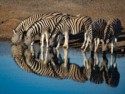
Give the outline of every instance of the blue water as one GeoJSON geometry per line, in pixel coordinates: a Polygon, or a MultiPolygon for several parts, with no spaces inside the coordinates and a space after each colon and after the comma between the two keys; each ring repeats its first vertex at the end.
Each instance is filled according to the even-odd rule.
{"type": "MultiPolygon", "coordinates": [[[[59,79],[43,77],[44,76],[39,76],[32,73],[29,73],[19,68],[11,56],[10,45],[12,45],[8,42],[0,42],[0,94],[124,94],[125,92],[125,57],[117,58],[117,64],[120,75],[119,83],[117,87],[112,87],[106,84],[107,83],[97,84],[93,83],[89,81],[87,81],[84,83],[76,82],[72,80],[68,79],[59,80],[59,79]]],[[[81,51],[78,49],[69,49],[69,56],[71,61],[81,66],[83,65],[83,57],[81,51]]]]}

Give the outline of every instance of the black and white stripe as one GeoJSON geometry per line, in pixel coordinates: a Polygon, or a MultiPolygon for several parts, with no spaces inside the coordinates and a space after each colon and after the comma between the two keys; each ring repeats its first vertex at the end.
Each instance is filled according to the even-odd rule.
{"type": "Polygon", "coordinates": [[[84,42],[81,48],[85,50],[83,51],[86,51],[86,49],[90,43],[91,50],[94,48],[95,53],[96,52],[98,48],[98,46],[101,40],[103,42],[104,35],[104,31],[107,24],[107,22],[103,19],[98,19],[98,20],[92,23],[89,27],[84,36],[84,42]]]}
{"type": "Polygon", "coordinates": [[[63,36],[64,34],[65,40],[63,46],[64,47],[68,48],[68,46],[69,34],[77,34],[81,32],[85,32],[86,30],[92,22],[91,18],[87,16],[78,17],[76,16],[70,16],[65,20],[64,20],[56,27],[54,32],[56,33],[54,35],[53,33],[53,38],[55,38],[55,36],[61,33],[63,36]]]}
{"type": "Polygon", "coordinates": [[[33,24],[37,21],[41,20],[42,19],[47,19],[53,17],[53,16],[61,14],[62,13],[53,12],[55,13],[41,14],[37,14],[29,17],[21,22],[16,28],[16,29],[13,30],[13,35],[11,40],[13,43],[17,43],[21,42],[25,34],[23,33],[27,33],[26,32],[32,25],[33,24]]]}
{"type": "Polygon", "coordinates": [[[28,50],[25,50],[24,57],[25,55],[27,65],[28,65],[33,72],[33,73],[43,76],[52,77],[53,78],[54,77],[55,79],[56,75],[53,68],[52,67],[51,62],[49,61],[46,63],[45,64],[43,59],[43,61],[32,57],[32,52],[31,54],[30,50],[26,49],[28,50]]]}
{"type": "Polygon", "coordinates": [[[107,47],[108,42],[109,43],[111,43],[111,53],[113,53],[113,49],[115,46],[117,42],[117,39],[121,32],[122,27],[121,26],[121,21],[120,20],[116,18],[117,19],[113,19],[109,20],[104,32],[104,42],[107,47]]]}
{"type": "Polygon", "coordinates": [[[25,42],[27,45],[31,44],[31,46],[34,41],[35,35],[37,34],[41,34],[41,40],[40,38],[41,46],[42,48],[44,45],[44,38],[46,38],[46,45],[48,48],[49,44],[49,37],[50,35],[58,24],[60,23],[60,21],[67,17],[67,14],[63,14],[61,15],[57,15],[49,19],[43,19],[38,21],[31,26],[27,32],[26,39],[25,37],[25,42]]]}

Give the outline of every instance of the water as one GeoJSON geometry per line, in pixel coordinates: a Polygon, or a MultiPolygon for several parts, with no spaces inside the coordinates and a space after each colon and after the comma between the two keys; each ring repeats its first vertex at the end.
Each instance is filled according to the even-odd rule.
{"type": "MultiPolygon", "coordinates": [[[[99,84],[97,84],[89,80],[82,83],[71,79],[63,79],[61,80],[57,78],[51,78],[44,76],[37,75],[31,72],[27,72],[19,67],[15,62],[12,57],[11,54],[11,46],[9,42],[0,42],[0,94],[40,94],[62,94],[102,94],[124,94],[125,92],[125,63],[124,65],[125,57],[117,58],[117,65],[118,71],[120,75],[119,81],[117,86],[115,87],[113,87],[109,85],[105,82],[103,82],[99,84]]],[[[69,49],[69,54],[70,62],[75,63],[80,66],[83,66],[83,56],[80,50],[78,49],[69,49]]],[[[60,49],[61,55],[64,56],[63,49],[60,49]]],[[[102,57],[100,54],[99,56],[100,62],[102,58],[102,57]]],[[[107,55],[109,61],[110,63],[110,55],[107,55]]],[[[89,54],[86,55],[89,56],[89,54]]]]}

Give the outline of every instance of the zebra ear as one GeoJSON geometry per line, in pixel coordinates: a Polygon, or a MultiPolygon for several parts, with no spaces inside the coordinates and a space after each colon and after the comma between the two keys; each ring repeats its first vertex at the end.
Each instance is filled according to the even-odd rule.
{"type": "Polygon", "coordinates": [[[13,34],[16,34],[15,30],[13,30],[13,34]]]}

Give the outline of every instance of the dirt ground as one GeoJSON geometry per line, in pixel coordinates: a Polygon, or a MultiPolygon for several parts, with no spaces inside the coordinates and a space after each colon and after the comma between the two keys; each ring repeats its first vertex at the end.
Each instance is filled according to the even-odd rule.
{"type": "MultiPolygon", "coordinates": [[[[57,12],[68,13],[73,15],[77,15],[86,16],[86,15],[91,17],[93,21],[99,18],[103,18],[107,20],[108,20],[111,18],[118,18],[121,20],[123,28],[125,28],[125,0],[46,0],[48,1],[44,0],[0,0],[0,40],[10,40],[12,35],[12,31],[21,21],[34,14],[43,13],[41,14],[52,12],[57,12]]],[[[119,47],[123,47],[120,50],[124,51],[125,49],[125,29],[124,29],[121,34],[118,40],[119,41],[118,44],[119,47]]],[[[78,43],[74,45],[82,45],[78,43]]],[[[75,37],[77,37],[76,35],[75,37]]],[[[75,41],[77,41],[76,39],[75,41]]]]}

